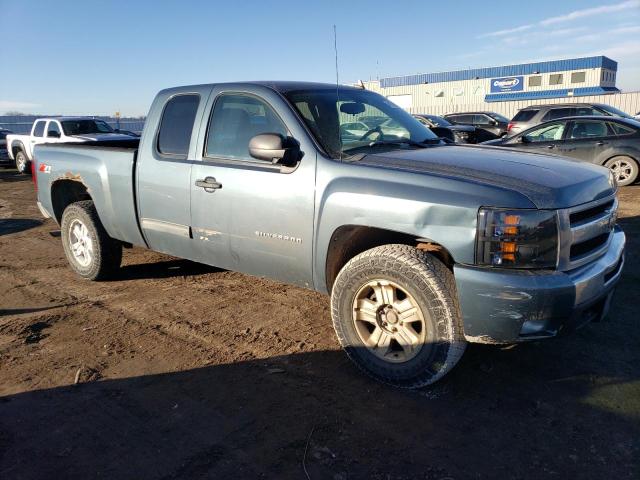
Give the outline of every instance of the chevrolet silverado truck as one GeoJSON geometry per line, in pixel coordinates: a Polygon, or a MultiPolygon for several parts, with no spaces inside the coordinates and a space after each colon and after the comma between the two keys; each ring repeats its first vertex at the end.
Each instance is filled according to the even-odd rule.
{"type": "Polygon", "coordinates": [[[6,136],[6,148],[10,161],[14,161],[17,169],[21,173],[29,173],[35,145],[46,143],[72,143],[109,140],[121,140],[131,138],[130,135],[121,134],[105,122],[100,120],[83,117],[56,117],[54,118],[40,118],[35,121],[29,135],[10,134],[6,136]]]}
{"type": "Polygon", "coordinates": [[[374,92],[351,87],[299,82],[255,82],[188,86],[163,90],[154,99],[140,140],[72,145],[38,145],[34,151],[38,204],[43,214],[60,223],[62,246],[72,269],[85,279],[98,280],[117,274],[124,248],[134,245],[227,269],[297,285],[330,295],[332,321],[339,341],[355,364],[377,380],[399,387],[411,388],[432,384],[452,369],[461,357],[468,342],[507,344],[549,338],[605,316],[623,267],[625,235],[616,225],[617,185],[607,169],[555,157],[483,146],[447,145],[403,109],[374,92]],[[343,123],[366,122],[368,117],[389,117],[358,136],[344,133],[343,123]],[[385,131],[384,124],[394,124],[393,132],[385,131]]]}

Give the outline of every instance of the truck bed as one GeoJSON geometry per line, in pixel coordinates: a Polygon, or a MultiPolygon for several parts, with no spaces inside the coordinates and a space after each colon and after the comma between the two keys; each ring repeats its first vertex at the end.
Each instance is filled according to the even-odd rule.
{"type": "Polygon", "coordinates": [[[52,186],[55,182],[66,181],[77,182],[83,185],[91,196],[104,227],[111,237],[135,245],[146,245],[139,227],[135,195],[136,190],[135,175],[135,165],[138,151],[139,139],[121,141],[99,141],[88,143],[44,144],[35,146],[35,168],[39,193],[38,197],[43,209],[59,222],[61,214],[55,207],[55,190],[52,186]]]}

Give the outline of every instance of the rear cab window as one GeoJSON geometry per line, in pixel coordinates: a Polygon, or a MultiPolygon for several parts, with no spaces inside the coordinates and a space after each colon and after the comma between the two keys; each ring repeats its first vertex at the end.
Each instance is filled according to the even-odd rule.
{"type": "Polygon", "coordinates": [[[38,137],[43,137],[44,135],[45,126],[46,122],[43,120],[39,120],[41,121],[37,121],[34,127],[33,132],[33,136],[38,137]]]}
{"type": "Polygon", "coordinates": [[[161,120],[157,138],[157,150],[161,155],[176,156],[186,158],[188,154],[194,123],[200,100],[200,95],[196,94],[179,94],[169,99],[165,105],[161,120]]]}

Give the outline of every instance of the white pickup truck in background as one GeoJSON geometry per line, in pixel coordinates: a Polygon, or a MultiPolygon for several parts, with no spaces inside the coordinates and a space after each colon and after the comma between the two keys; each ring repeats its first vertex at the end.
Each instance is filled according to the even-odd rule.
{"type": "Polygon", "coordinates": [[[10,159],[15,161],[16,167],[20,173],[28,173],[30,169],[30,164],[33,158],[33,149],[35,145],[45,143],[69,143],[131,139],[131,135],[119,133],[103,120],[81,117],[56,117],[54,118],[40,118],[35,121],[29,135],[8,134],[6,138],[6,148],[10,159]]]}

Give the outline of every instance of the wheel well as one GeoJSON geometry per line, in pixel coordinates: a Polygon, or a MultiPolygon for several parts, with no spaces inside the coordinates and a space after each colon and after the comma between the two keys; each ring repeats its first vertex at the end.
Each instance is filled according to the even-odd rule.
{"type": "Polygon", "coordinates": [[[66,207],[72,203],[84,200],[92,200],[85,185],[80,182],[72,180],[59,180],[54,182],[51,188],[51,198],[53,211],[56,221],[60,224],[63,213],[66,207]]]}
{"type": "Polygon", "coordinates": [[[406,244],[427,251],[437,257],[452,271],[454,262],[453,257],[443,246],[430,240],[399,232],[379,228],[353,225],[347,225],[339,228],[333,233],[327,254],[325,271],[327,290],[331,292],[333,284],[342,267],[352,258],[369,249],[388,244],[406,244]]]}
{"type": "Polygon", "coordinates": [[[21,151],[25,151],[24,147],[22,143],[18,143],[14,145],[12,145],[12,152],[14,156],[14,158],[18,151],[23,150],[21,151]]]}

